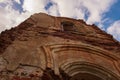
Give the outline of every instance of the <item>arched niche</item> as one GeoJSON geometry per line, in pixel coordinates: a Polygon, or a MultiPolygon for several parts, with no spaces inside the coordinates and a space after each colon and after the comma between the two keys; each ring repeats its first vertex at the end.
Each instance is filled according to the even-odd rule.
{"type": "Polygon", "coordinates": [[[70,80],[103,80],[101,78],[91,74],[87,73],[81,73],[77,74],[70,78],[70,80]]]}
{"type": "Polygon", "coordinates": [[[62,23],[61,21],[62,30],[65,31],[76,31],[76,27],[75,27],[74,23],[73,23],[69,21],[63,21],[62,23]]]}
{"type": "Polygon", "coordinates": [[[119,76],[118,78],[119,74],[115,66],[114,62],[115,60],[116,64],[118,64],[117,60],[119,60],[119,58],[108,51],[102,49],[97,47],[91,46],[84,44],[80,43],[82,44],[76,45],[78,44],[63,44],[51,45],[45,46],[43,47],[46,52],[47,61],[46,59],[47,67],[48,67],[54,70],[54,71],[56,75],[60,75],[59,73],[63,72],[62,73],[61,75],[64,74],[64,78],[68,77],[67,79],[63,79],[63,80],[67,80],[74,79],[74,77],[81,74],[81,75],[84,74],[87,76],[90,76],[100,78],[97,80],[101,79],[103,80],[107,80],[111,79],[114,80],[118,80],[120,79],[119,76]],[[83,54],[88,55],[87,57],[91,57],[90,56],[91,55],[93,60],[91,60],[91,58],[90,59],[86,59],[86,57],[86,56],[80,54],[83,54]],[[102,64],[103,63],[107,64],[107,66],[102,64]],[[99,58],[102,61],[100,62],[99,63],[99,58]],[[98,60],[98,62],[94,61],[94,60],[98,60]],[[78,57],[75,56],[78,55],[78,57]],[[89,55],[87,54],[91,54],[89,55]],[[83,53],[84,52],[86,53],[83,53]],[[84,57],[81,57],[82,56],[84,57]]]}
{"type": "MultiPolygon", "coordinates": [[[[60,70],[64,72],[64,75],[65,74],[69,76],[70,77],[66,80],[119,80],[120,79],[117,75],[101,66],[95,65],[97,64],[93,64],[86,62],[74,62],[70,63],[65,63],[61,65],[60,70]]],[[[64,76],[62,75],[63,73],[60,75],[64,76]]]]}

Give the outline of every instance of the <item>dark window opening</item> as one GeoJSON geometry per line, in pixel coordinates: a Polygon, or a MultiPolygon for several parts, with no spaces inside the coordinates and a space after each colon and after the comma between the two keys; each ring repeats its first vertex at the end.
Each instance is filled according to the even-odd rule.
{"type": "Polygon", "coordinates": [[[62,30],[67,31],[76,31],[76,29],[73,23],[68,21],[63,21],[65,22],[61,22],[62,28],[62,30]]]}

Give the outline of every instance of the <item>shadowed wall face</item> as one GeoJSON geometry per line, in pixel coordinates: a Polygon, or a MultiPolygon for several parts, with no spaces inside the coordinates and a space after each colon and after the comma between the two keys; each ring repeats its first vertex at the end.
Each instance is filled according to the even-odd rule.
{"type": "Polygon", "coordinates": [[[80,73],[75,75],[69,80],[102,80],[102,79],[96,76],[86,73],[80,73]]]}

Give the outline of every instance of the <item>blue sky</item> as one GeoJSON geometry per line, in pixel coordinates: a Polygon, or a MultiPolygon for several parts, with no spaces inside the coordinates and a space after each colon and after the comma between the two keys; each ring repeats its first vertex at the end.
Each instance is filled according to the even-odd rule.
{"type": "Polygon", "coordinates": [[[110,18],[110,21],[108,22],[106,22],[104,23],[105,27],[104,25],[105,29],[109,27],[111,23],[113,23],[115,21],[120,20],[120,0],[118,0],[115,4],[114,3],[112,7],[111,5],[111,9],[105,14],[105,17],[110,18]]]}
{"type": "Polygon", "coordinates": [[[110,34],[114,36],[114,38],[115,38],[120,41],[120,0],[107,0],[101,1],[103,0],[69,0],[69,3],[68,0],[0,0],[0,32],[6,30],[4,29],[9,29],[16,26],[22,22],[26,19],[31,15],[35,13],[37,13],[41,12],[49,14],[55,16],[60,16],[73,18],[77,19],[81,19],[85,20],[87,24],[95,24],[100,28],[110,34]]]}

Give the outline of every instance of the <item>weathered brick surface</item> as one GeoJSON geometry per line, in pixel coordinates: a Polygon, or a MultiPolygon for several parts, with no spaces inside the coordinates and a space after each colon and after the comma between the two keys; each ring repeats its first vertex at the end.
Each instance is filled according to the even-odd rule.
{"type": "MultiPolygon", "coordinates": [[[[4,79],[7,80],[60,80],[69,80],[69,79],[73,80],[79,76],[75,75],[77,73],[81,73],[81,71],[88,73],[94,74],[101,78],[101,77],[105,79],[119,80],[120,78],[120,43],[114,39],[113,38],[112,36],[101,30],[97,27],[94,25],[87,25],[84,21],[61,17],[56,17],[50,16],[46,14],[40,13],[41,14],[37,14],[33,15],[25,21],[16,27],[11,29],[12,30],[7,30],[1,33],[0,38],[0,76],[0,80],[4,79]],[[63,28],[66,27],[66,29],[63,28]],[[71,29],[69,29],[70,26],[71,29]],[[67,29],[68,26],[68,30],[67,29]]],[[[78,75],[82,77],[84,77],[82,73],[78,75]]],[[[90,76],[91,75],[85,74],[86,76],[90,76]]]]}

